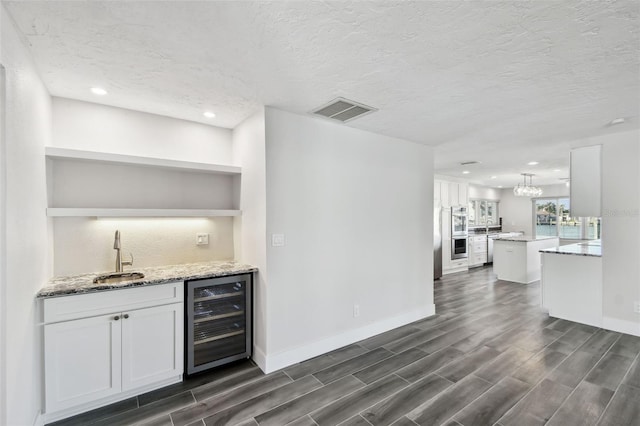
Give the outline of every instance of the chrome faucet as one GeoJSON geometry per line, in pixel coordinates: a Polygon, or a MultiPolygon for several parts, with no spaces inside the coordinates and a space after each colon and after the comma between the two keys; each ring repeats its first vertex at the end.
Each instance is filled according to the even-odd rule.
{"type": "Polygon", "coordinates": [[[123,272],[123,266],[131,266],[133,263],[133,255],[130,253],[131,259],[130,261],[122,261],[121,252],[120,231],[116,229],[115,234],[114,247],[113,247],[116,252],[115,266],[116,272],[123,272]]]}

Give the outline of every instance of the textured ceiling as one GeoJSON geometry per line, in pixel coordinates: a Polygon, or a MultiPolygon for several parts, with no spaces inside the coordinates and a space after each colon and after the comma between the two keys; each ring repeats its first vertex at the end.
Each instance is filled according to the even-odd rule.
{"type": "Polygon", "coordinates": [[[183,2],[86,2],[3,2],[27,40],[46,84],[53,95],[102,103],[233,128],[262,104],[304,114],[340,95],[380,109],[346,125],[430,145],[436,145],[436,168],[439,173],[460,176],[459,161],[482,160],[467,177],[488,184],[512,185],[529,160],[540,160],[540,182],[557,183],[558,174],[568,175],[568,140],[639,128],[640,54],[639,1],[426,2],[392,1],[364,2],[183,2]],[[110,91],[107,97],[96,98],[87,89],[98,85],[110,91]],[[607,128],[606,123],[617,117],[627,117],[627,123],[607,128]],[[201,116],[205,109],[218,114],[212,121],[201,116]]]}

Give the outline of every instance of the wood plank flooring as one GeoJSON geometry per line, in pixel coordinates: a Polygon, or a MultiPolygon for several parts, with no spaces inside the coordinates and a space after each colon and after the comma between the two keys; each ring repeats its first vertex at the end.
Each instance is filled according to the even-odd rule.
{"type": "Polygon", "coordinates": [[[265,376],[252,362],[242,362],[195,377],[187,381],[55,423],[59,426],[81,425],[252,426],[325,426],[340,425],[387,426],[445,425],[454,426],[569,425],[638,426],[640,421],[640,338],[548,317],[539,307],[540,291],[538,283],[528,286],[496,280],[490,266],[444,277],[435,284],[436,316],[407,325],[265,376]]]}

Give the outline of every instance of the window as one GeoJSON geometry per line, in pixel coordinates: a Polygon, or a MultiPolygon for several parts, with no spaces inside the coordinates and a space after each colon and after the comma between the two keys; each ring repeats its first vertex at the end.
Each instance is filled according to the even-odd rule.
{"type": "Polygon", "coordinates": [[[600,218],[580,218],[571,216],[571,206],[569,198],[541,198],[533,200],[535,231],[535,236],[557,236],[563,239],[600,239],[600,218]]]}

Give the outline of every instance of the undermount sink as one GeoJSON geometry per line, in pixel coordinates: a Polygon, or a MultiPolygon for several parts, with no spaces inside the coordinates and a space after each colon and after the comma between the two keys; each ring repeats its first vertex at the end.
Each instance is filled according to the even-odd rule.
{"type": "Polygon", "coordinates": [[[139,272],[119,272],[102,275],[94,278],[93,283],[98,284],[102,284],[117,283],[126,281],[130,281],[139,279],[144,278],[144,274],[139,272]]]}

